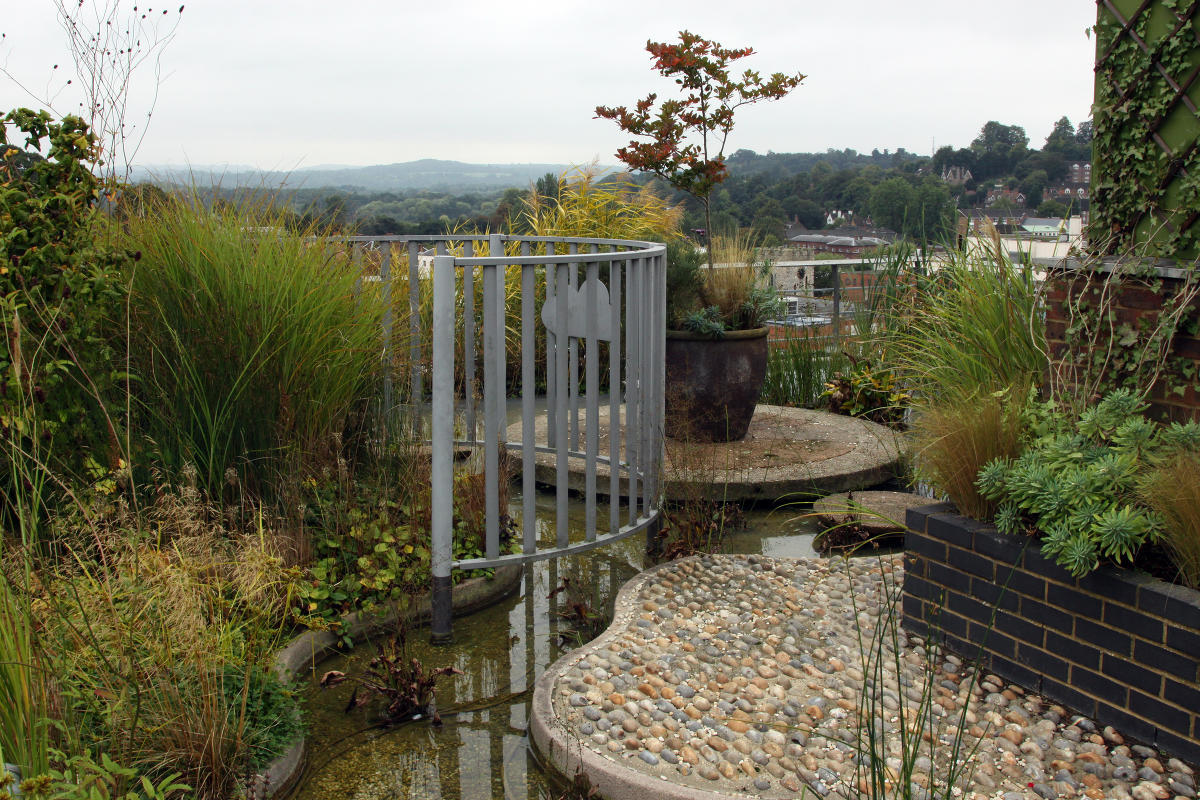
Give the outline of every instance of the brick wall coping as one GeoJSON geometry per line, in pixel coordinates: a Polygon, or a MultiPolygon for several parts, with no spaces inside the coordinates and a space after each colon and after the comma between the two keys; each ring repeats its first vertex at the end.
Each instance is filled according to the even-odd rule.
{"type": "MultiPolygon", "coordinates": [[[[1098,264],[1093,260],[1083,260],[1071,257],[1060,259],[1033,259],[1038,266],[1065,271],[1092,271],[1104,274],[1112,272],[1119,268],[1128,268],[1129,260],[1110,256],[1102,258],[1098,264]]],[[[1191,271],[1200,266],[1200,261],[1188,268],[1178,266],[1179,262],[1171,259],[1156,259],[1150,264],[1151,259],[1146,259],[1142,261],[1148,267],[1154,276],[1179,280],[1185,279],[1191,271]]]]}

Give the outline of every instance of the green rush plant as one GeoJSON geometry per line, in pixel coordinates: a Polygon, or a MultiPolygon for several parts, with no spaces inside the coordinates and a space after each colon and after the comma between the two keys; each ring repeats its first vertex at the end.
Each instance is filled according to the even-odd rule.
{"type": "Polygon", "coordinates": [[[782,343],[773,342],[769,351],[766,378],[760,401],[767,404],[811,408],[817,407],[827,384],[837,374],[848,368],[850,363],[845,354],[830,347],[828,338],[814,333],[807,328],[789,329],[787,337],[782,343]]]}
{"type": "Polygon", "coordinates": [[[294,236],[270,212],[257,208],[207,207],[196,194],[153,201],[146,214],[128,219],[124,241],[141,253],[141,261],[126,273],[130,294],[130,349],[141,422],[153,456],[173,475],[190,463],[204,492],[219,498],[231,468],[251,490],[269,498],[280,495],[280,474],[301,472],[318,463],[351,415],[373,397],[380,372],[382,301],[361,276],[348,253],[322,239],[314,229],[294,236]]]}
{"type": "Polygon", "coordinates": [[[49,672],[41,657],[36,635],[36,621],[32,612],[29,594],[4,575],[0,573],[0,765],[6,762],[18,765],[26,776],[46,774],[50,767],[51,719],[48,713],[51,698],[49,672]]]}
{"type": "Polygon", "coordinates": [[[47,610],[44,637],[54,650],[65,715],[77,731],[82,749],[99,752],[147,777],[175,775],[191,786],[191,797],[219,800],[232,796],[250,772],[283,753],[302,729],[296,698],[271,671],[274,654],[282,642],[296,573],[285,570],[267,542],[248,536],[235,542],[210,528],[159,537],[171,544],[161,548],[137,541],[137,537],[114,541],[104,565],[80,557],[70,570],[43,575],[41,602],[47,610]]]}
{"type": "MultiPolygon", "coordinates": [[[[856,707],[857,737],[851,744],[856,750],[854,788],[862,800],[880,800],[884,798],[944,800],[965,795],[965,788],[972,783],[974,757],[982,741],[969,735],[970,698],[980,692],[978,664],[964,663],[962,685],[951,697],[959,706],[956,714],[946,712],[940,702],[948,690],[934,682],[934,670],[944,655],[939,632],[931,627],[930,637],[919,641],[902,629],[900,606],[903,586],[890,571],[884,570],[877,608],[864,607],[857,591],[849,593],[856,620],[855,634],[865,679],[856,707]],[[915,652],[929,662],[923,679],[917,685],[915,699],[899,685],[895,694],[897,707],[890,711],[884,704],[888,674],[903,674],[906,652],[915,652]],[[884,729],[884,719],[896,719],[896,730],[890,733],[884,729]],[[928,782],[924,785],[915,782],[921,772],[928,782]],[[918,765],[923,761],[929,762],[923,771],[918,765]]],[[[849,579],[850,558],[842,558],[849,579]]]]}

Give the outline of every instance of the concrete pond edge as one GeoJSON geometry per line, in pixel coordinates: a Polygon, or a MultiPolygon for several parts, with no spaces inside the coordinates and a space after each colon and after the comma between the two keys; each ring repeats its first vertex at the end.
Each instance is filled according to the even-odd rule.
{"type": "MultiPolygon", "coordinates": [[[[493,577],[470,578],[453,588],[453,610],[455,616],[462,616],[499,602],[519,588],[523,571],[519,564],[497,568],[493,577]]],[[[320,662],[336,652],[340,636],[328,631],[308,630],[296,636],[275,655],[274,673],[284,681],[295,680],[305,669],[315,669],[320,662]]],[[[307,755],[306,739],[302,736],[282,755],[253,777],[247,787],[247,797],[269,798],[294,789],[301,776],[307,755]]],[[[394,604],[372,613],[355,612],[340,619],[342,630],[356,639],[367,639],[390,628],[398,623],[422,623],[428,621],[431,613],[431,598],[428,593],[400,612],[394,604]]]]}
{"type": "Polygon", "coordinates": [[[530,726],[531,739],[542,761],[569,782],[581,772],[599,795],[607,800],[645,800],[650,797],[660,800],[725,800],[748,797],[743,793],[693,787],[654,777],[621,764],[584,746],[561,726],[555,724],[556,718],[553,706],[553,692],[556,681],[570,667],[606,646],[637,613],[635,601],[639,592],[661,572],[675,568],[679,564],[677,560],[652,567],[631,578],[620,589],[615,600],[613,618],[608,628],[589,643],[563,655],[547,668],[534,684],[530,726]]]}

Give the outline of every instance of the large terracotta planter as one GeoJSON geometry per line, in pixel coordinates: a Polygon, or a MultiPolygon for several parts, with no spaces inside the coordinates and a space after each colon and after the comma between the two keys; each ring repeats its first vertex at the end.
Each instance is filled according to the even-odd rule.
{"type": "Polygon", "coordinates": [[[724,442],[741,440],[746,434],[765,379],[768,348],[766,327],[743,331],[730,331],[718,339],[681,331],[666,331],[665,433],[668,437],[687,441],[724,442]]]}

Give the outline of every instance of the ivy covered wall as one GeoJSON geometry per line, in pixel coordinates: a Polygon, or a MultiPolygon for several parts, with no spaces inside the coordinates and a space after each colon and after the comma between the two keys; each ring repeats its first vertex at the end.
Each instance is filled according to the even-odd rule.
{"type": "Polygon", "coordinates": [[[1092,211],[1088,234],[1092,247],[1102,254],[1129,254],[1190,261],[1200,255],[1200,84],[1200,0],[1098,0],[1094,119],[1092,211]]]}

